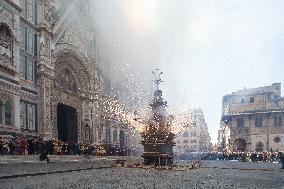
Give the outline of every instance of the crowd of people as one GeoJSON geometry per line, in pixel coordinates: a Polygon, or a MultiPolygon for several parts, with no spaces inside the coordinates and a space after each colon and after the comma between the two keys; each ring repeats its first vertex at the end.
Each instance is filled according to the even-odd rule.
{"type": "Polygon", "coordinates": [[[229,160],[233,161],[250,162],[281,162],[281,158],[282,156],[283,158],[284,154],[283,152],[272,152],[263,151],[259,152],[208,152],[210,153],[205,152],[197,153],[199,152],[190,153],[186,153],[176,154],[175,158],[181,160],[193,160],[197,159],[202,160],[229,160]]]}
{"type": "Polygon", "coordinates": [[[226,153],[222,153],[222,156],[218,159],[221,160],[236,160],[244,162],[249,162],[247,161],[256,162],[279,162],[280,160],[281,152],[270,152],[265,151],[261,152],[236,152],[226,153]]]}
{"type": "MultiPolygon", "coordinates": [[[[53,139],[49,140],[44,139],[40,138],[10,137],[4,137],[0,135],[0,155],[42,155],[46,159],[47,155],[84,155],[90,157],[94,155],[101,156],[109,155],[110,156],[115,156],[128,155],[131,153],[129,149],[121,148],[111,145],[97,145],[89,143],[83,143],[65,142],[58,140],[53,139]]],[[[202,154],[201,152],[198,157],[195,153],[192,158],[189,153],[185,156],[180,155],[175,157],[178,159],[192,159],[215,160],[233,160],[245,162],[284,162],[284,152],[224,152],[225,153],[217,152],[212,152],[210,153],[202,154]]]]}
{"type": "Polygon", "coordinates": [[[16,137],[18,138],[10,137],[4,137],[0,136],[0,155],[38,155],[44,153],[51,155],[86,155],[90,156],[95,155],[101,156],[108,155],[128,155],[128,151],[111,145],[97,145],[89,143],[85,143],[65,142],[58,140],[53,139],[49,140],[44,139],[40,138],[34,138],[16,137]]]}

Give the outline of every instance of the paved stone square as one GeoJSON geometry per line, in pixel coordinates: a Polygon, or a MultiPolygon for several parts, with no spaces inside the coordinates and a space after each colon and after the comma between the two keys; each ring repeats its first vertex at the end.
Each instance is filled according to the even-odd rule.
{"type": "Polygon", "coordinates": [[[202,167],[199,169],[184,171],[178,171],[162,170],[114,167],[110,165],[114,162],[114,158],[104,158],[96,157],[91,160],[81,157],[51,157],[52,163],[48,164],[45,162],[38,162],[34,157],[14,158],[5,157],[1,157],[0,170],[0,188],[93,188],[103,189],[110,188],[123,189],[128,188],[143,189],[147,188],[151,189],[180,188],[262,188],[284,188],[284,171],[280,169],[281,165],[277,163],[261,163],[225,161],[202,161],[202,167]],[[10,175],[12,178],[5,178],[4,175],[10,175]],[[36,175],[30,176],[24,175],[33,173],[36,175]],[[13,175],[23,175],[19,177],[13,177],[13,175]],[[3,160],[6,158],[6,162],[3,160]]]}

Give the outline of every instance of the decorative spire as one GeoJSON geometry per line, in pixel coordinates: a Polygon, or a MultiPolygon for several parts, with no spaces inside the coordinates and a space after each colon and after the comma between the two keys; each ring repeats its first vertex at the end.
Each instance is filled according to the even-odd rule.
{"type": "Polygon", "coordinates": [[[159,89],[160,82],[161,84],[163,82],[161,78],[161,74],[162,74],[164,73],[159,70],[161,69],[155,69],[157,70],[153,71],[152,72],[155,78],[155,80],[153,80],[157,88],[158,91],[159,89]]]}

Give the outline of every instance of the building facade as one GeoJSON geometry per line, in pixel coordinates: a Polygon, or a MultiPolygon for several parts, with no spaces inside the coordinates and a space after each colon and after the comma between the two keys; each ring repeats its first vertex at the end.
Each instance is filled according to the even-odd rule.
{"type": "Polygon", "coordinates": [[[206,121],[205,120],[203,113],[201,109],[193,109],[183,115],[182,123],[180,124],[179,131],[176,135],[175,141],[176,143],[175,152],[179,154],[194,152],[207,152],[209,151],[210,143],[211,138],[210,138],[206,121]]]}
{"type": "Polygon", "coordinates": [[[104,50],[100,39],[96,39],[96,29],[89,13],[89,0],[1,0],[0,5],[0,129],[0,134],[5,134],[48,137],[66,141],[104,143],[127,146],[127,125],[116,122],[116,124],[110,124],[114,118],[109,114],[107,101],[109,101],[110,86],[109,71],[110,63],[103,60],[102,55],[104,50]]]}
{"type": "MultiPolygon", "coordinates": [[[[284,128],[283,124],[284,114],[284,99],[281,95],[281,83],[275,83],[270,86],[249,89],[239,90],[223,97],[222,104],[222,117],[221,122],[222,128],[228,128],[230,135],[230,144],[228,144],[233,151],[279,151],[284,150],[284,128]]],[[[222,136],[219,139],[219,144],[221,144],[222,136]]]]}

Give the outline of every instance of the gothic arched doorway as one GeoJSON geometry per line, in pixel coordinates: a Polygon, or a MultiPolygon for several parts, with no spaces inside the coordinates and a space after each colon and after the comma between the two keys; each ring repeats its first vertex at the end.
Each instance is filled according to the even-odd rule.
{"type": "Polygon", "coordinates": [[[79,142],[83,142],[90,141],[90,139],[95,139],[95,134],[96,130],[88,129],[92,125],[91,121],[93,121],[90,103],[91,97],[93,93],[92,87],[93,81],[91,76],[90,67],[85,56],[68,44],[66,45],[62,45],[56,46],[55,52],[54,71],[54,79],[51,87],[53,87],[51,94],[51,113],[52,121],[56,127],[54,128],[53,133],[58,139],[78,141],[79,142]],[[62,119],[69,120],[69,124],[74,125],[69,127],[62,119]],[[64,134],[64,132],[67,128],[71,133],[64,134]],[[60,129],[64,130],[62,133],[60,129]],[[87,124],[89,127],[85,127],[87,124]],[[67,116],[67,118],[63,117],[67,116]]]}
{"type": "Polygon", "coordinates": [[[233,147],[234,145],[234,150],[239,151],[246,151],[246,141],[244,139],[240,138],[239,138],[235,140],[234,139],[233,147]]]}
{"type": "Polygon", "coordinates": [[[77,112],[75,108],[59,103],[57,107],[57,125],[58,135],[58,139],[65,142],[78,142],[78,138],[77,119],[77,112]]]}
{"type": "Polygon", "coordinates": [[[256,143],[256,146],[255,151],[260,152],[262,152],[264,149],[264,144],[263,143],[259,141],[260,142],[256,143]]]}

